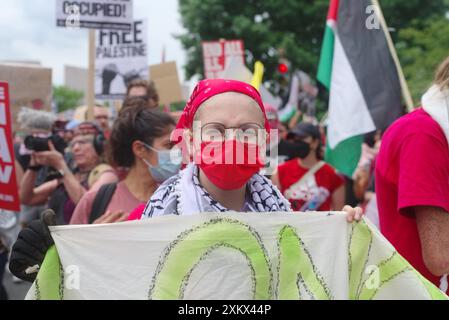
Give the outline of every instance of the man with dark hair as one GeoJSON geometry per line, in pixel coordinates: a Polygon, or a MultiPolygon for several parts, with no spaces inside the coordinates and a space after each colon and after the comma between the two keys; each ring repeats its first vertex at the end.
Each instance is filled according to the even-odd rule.
{"type": "Polygon", "coordinates": [[[139,97],[148,100],[148,104],[150,108],[157,108],[159,105],[159,96],[157,90],[153,81],[149,81],[143,80],[137,79],[139,80],[134,80],[129,83],[127,90],[127,97],[139,97]]]}

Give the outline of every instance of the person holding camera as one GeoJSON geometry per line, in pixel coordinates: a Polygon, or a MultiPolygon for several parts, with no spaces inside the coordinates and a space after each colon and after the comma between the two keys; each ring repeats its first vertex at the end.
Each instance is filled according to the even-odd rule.
{"type": "MultiPolygon", "coordinates": [[[[26,148],[24,139],[27,137],[42,138],[49,138],[52,134],[52,129],[57,119],[55,115],[50,112],[23,107],[17,115],[17,123],[19,126],[18,131],[15,132],[15,139],[14,150],[16,162],[16,175],[20,175],[22,177],[30,164],[31,158],[31,151],[26,148]]],[[[22,227],[26,227],[30,222],[40,217],[40,213],[45,209],[44,206],[27,206],[22,203],[19,218],[19,223],[22,227]]],[[[48,168],[44,167],[38,171],[34,187],[37,187],[46,182],[48,175],[48,168]]],[[[20,186],[21,178],[17,186],[20,186]]]]}
{"type": "Polygon", "coordinates": [[[45,142],[48,146],[47,150],[43,151],[42,141],[34,141],[26,143],[34,150],[31,155],[31,160],[22,180],[20,188],[20,196],[22,204],[31,205],[40,205],[45,204],[56,213],[56,223],[61,225],[69,223],[76,205],[84,194],[89,190],[99,189],[104,184],[117,182],[118,178],[112,168],[104,163],[102,156],[105,140],[101,130],[95,124],[86,122],[79,126],[75,136],[68,147],[73,155],[75,168],[71,171],[64,158],[64,151],[59,147],[55,146],[55,139],[49,138],[45,142]],[[43,167],[51,168],[50,172],[56,173],[53,179],[37,187],[35,185],[37,174],[43,167]]]}

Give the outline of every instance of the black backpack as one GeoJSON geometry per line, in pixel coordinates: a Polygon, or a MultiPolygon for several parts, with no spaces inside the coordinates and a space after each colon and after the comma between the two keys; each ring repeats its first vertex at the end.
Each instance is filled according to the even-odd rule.
{"type": "Polygon", "coordinates": [[[108,206],[117,187],[117,183],[112,183],[110,184],[106,184],[102,186],[98,191],[95,197],[90,214],[89,219],[89,224],[91,224],[105,213],[108,206]]]}

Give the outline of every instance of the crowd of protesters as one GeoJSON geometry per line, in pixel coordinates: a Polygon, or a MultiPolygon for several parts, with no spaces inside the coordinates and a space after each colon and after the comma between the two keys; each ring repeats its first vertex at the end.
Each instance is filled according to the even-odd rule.
{"type": "MultiPolygon", "coordinates": [[[[262,212],[273,211],[317,211],[342,210],[345,204],[361,206],[366,216],[410,263],[429,280],[446,291],[449,268],[449,121],[449,57],[438,70],[435,82],[423,98],[423,106],[400,119],[387,129],[365,135],[360,161],[352,177],[345,177],[324,161],[325,139],[324,128],[309,122],[281,123],[274,108],[262,102],[256,90],[240,83],[221,80],[203,81],[199,83],[178,122],[169,114],[159,110],[159,97],[153,84],[140,80],[131,83],[117,119],[110,119],[106,108],[98,106],[94,109],[94,122],[60,122],[53,115],[35,111],[25,111],[18,118],[27,138],[18,138],[15,147],[17,176],[22,209],[18,216],[15,231],[8,236],[3,231],[0,249],[0,281],[8,259],[8,255],[20,229],[22,229],[14,246],[10,266],[14,274],[22,279],[32,281],[36,275],[25,268],[41,264],[46,251],[52,242],[41,216],[45,209],[53,209],[52,224],[71,224],[113,223],[168,214],[187,214],[230,210],[262,212]],[[275,142],[277,169],[270,173],[260,175],[260,163],[232,168],[195,162],[195,148],[202,151],[216,142],[233,149],[248,144],[246,139],[261,139],[250,133],[271,128],[279,131],[275,142]],[[176,141],[172,137],[176,127],[191,144],[185,146],[192,162],[184,165],[173,160],[176,141]],[[32,149],[29,136],[36,146],[41,139],[48,141],[46,150],[32,149]],[[202,125],[200,137],[195,136],[190,130],[197,119],[202,125]],[[235,132],[230,140],[227,131],[237,128],[247,133],[241,137],[235,132]]],[[[346,206],[350,220],[359,218],[360,211],[346,206]]],[[[4,298],[6,294],[0,285],[0,294],[4,298]]],[[[271,153],[270,147],[267,154],[270,161],[271,153]]]]}

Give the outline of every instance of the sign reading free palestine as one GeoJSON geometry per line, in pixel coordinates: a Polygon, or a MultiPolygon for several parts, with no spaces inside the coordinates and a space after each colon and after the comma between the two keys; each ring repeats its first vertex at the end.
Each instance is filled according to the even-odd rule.
{"type": "Polygon", "coordinates": [[[147,20],[134,21],[131,31],[97,30],[96,35],[95,82],[95,94],[97,99],[107,99],[112,100],[124,99],[129,83],[134,80],[139,79],[148,80],[149,74],[147,54],[148,28],[147,20]]]}
{"type": "Polygon", "coordinates": [[[344,212],[309,212],[305,213],[236,213],[204,214],[189,216],[167,216],[137,221],[105,225],[69,226],[51,227],[51,233],[56,245],[48,253],[36,279],[27,296],[28,299],[138,299],[174,300],[181,299],[201,300],[282,299],[349,299],[360,300],[383,299],[447,299],[446,295],[412,268],[368,221],[348,224],[344,212]]]}

